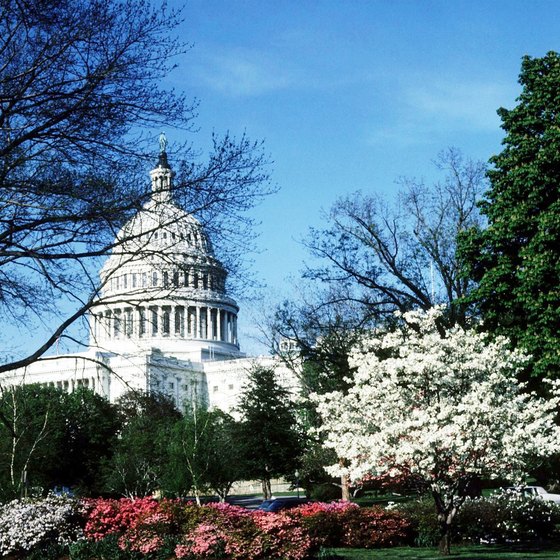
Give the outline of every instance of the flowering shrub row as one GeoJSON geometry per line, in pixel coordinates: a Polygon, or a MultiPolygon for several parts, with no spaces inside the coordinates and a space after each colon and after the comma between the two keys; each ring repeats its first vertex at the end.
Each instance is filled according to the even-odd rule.
{"type": "MultiPolygon", "coordinates": [[[[79,560],[101,557],[114,560],[128,558],[164,558],[255,560],[273,559],[302,560],[310,557],[321,547],[346,547],[365,548],[384,547],[413,543],[430,545],[437,536],[437,523],[432,502],[410,503],[398,510],[375,507],[361,508],[354,504],[342,502],[308,504],[285,512],[275,513],[248,510],[225,504],[212,504],[201,506],[176,500],[156,500],[151,498],[111,500],[104,499],[77,501],[67,497],[50,496],[43,500],[17,500],[0,507],[0,556],[41,551],[52,545],[69,545],[70,559],[79,560]]],[[[474,541],[508,541],[551,536],[560,518],[560,507],[525,495],[504,495],[467,501],[458,517],[457,529],[462,538],[474,541]]]]}
{"type": "Polygon", "coordinates": [[[399,512],[389,512],[379,508],[360,508],[355,504],[336,502],[330,504],[312,503],[286,512],[274,513],[255,511],[225,504],[211,504],[199,507],[194,504],[170,500],[155,500],[146,498],[141,500],[96,500],[87,502],[84,509],[86,515],[85,538],[98,541],[117,534],[120,549],[148,554],[155,552],[174,539],[176,543],[174,553],[177,558],[198,557],[216,558],[225,557],[237,560],[257,560],[263,558],[282,558],[288,560],[301,560],[309,556],[321,546],[340,546],[370,548],[401,544],[411,540],[411,525],[399,512]]]}
{"type": "Polygon", "coordinates": [[[400,512],[388,511],[380,507],[361,508],[355,504],[347,502],[334,502],[329,504],[321,503],[313,503],[302,506],[290,512],[308,532],[315,546],[334,547],[371,548],[394,546],[412,541],[412,525],[400,512]]]}

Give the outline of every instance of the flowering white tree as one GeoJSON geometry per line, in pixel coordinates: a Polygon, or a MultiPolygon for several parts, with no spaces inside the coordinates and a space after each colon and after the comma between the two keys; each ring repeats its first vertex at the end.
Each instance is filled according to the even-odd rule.
{"type": "Polygon", "coordinates": [[[516,380],[516,374],[528,358],[519,351],[510,349],[506,338],[489,341],[486,335],[457,327],[442,329],[442,308],[435,308],[427,312],[412,312],[401,315],[400,325],[394,332],[374,334],[352,351],[351,364],[355,369],[353,383],[347,395],[337,392],[314,396],[323,420],[327,446],[333,448],[344,461],[330,468],[332,474],[347,475],[353,480],[358,480],[369,474],[403,474],[413,477],[418,484],[433,495],[442,533],[440,548],[443,553],[449,553],[450,530],[454,517],[468,494],[469,485],[479,476],[504,478],[514,482],[523,480],[532,459],[560,451],[560,428],[554,423],[554,414],[559,402],[557,386],[552,387],[553,398],[546,400],[523,391],[524,386],[516,380]]]}

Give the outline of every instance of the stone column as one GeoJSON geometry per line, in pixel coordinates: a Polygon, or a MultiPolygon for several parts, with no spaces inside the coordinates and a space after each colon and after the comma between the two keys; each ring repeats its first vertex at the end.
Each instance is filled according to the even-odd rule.
{"type": "Polygon", "coordinates": [[[200,306],[196,306],[196,310],[195,329],[195,334],[194,338],[201,338],[201,323],[200,319],[201,315],[200,310],[200,306]]]}
{"type": "Polygon", "coordinates": [[[221,335],[222,337],[221,320],[222,320],[221,309],[217,308],[216,312],[217,332],[217,340],[220,341],[222,340],[221,335]]]}

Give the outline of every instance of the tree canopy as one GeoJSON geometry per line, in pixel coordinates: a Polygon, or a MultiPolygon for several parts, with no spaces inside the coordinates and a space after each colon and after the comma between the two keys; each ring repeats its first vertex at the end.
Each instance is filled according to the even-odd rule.
{"type": "Polygon", "coordinates": [[[457,235],[479,223],[479,215],[476,203],[483,190],[485,166],[481,163],[465,159],[458,150],[452,148],[441,153],[435,163],[444,176],[442,180],[430,186],[417,179],[401,179],[401,188],[393,204],[389,204],[382,196],[357,192],[341,199],[335,203],[327,217],[329,224],[325,230],[311,230],[307,244],[312,256],[319,259],[318,266],[309,266],[304,275],[320,286],[327,286],[321,306],[345,300],[360,308],[356,322],[360,324],[377,324],[396,310],[403,312],[415,308],[426,310],[437,304],[446,304],[452,323],[465,321],[466,309],[463,299],[470,291],[473,283],[463,276],[457,253],[457,235]]]}
{"type": "Polygon", "coordinates": [[[558,249],[560,240],[560,56],[552,51],[543,58],[524,57],[519,78],[522,90],[513,109],[500,108],[499,112],[505,134],[502,151],[490,160],[492,166],[488,173],[490,186],[481,205],[481,210],[488,220],[487,228],[472,230],[462,238],[462,251],[468,274],[479,284],[470,301],[476,301],[488,331],[506,335],[533,355],[532,374],[539,377],[560,377],[560,354],[558,336],[560,329],[560,253],[558,249]]]}

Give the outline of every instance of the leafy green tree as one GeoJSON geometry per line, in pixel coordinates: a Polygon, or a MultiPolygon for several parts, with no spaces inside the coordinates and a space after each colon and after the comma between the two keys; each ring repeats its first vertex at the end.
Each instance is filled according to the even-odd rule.
{"type": "Polygon", "coordinates": [[[0,483],[3,498],[10,498],[26,492],[29,487],[38,488],[44,491],[63,484],[84,493],[100,491],[101,465],[110,455],[119,425],[114,407],[103,398],[86,389],[80,389],[70,395],[59,388],[29,385],[1,391],[0,410],[9,421],[10,431],[6,424],[0,424],[0,483]]]}
{"type": "Polygon", "coordinates": [[[55,478],[57,484],[73,487],[81,494],[87,495],[96,494],[102,491],[102,469],[105,462],[112,454],[120,426],[116,407],[101,396],[86,388],[80,388],[69,394],[64,393],[63,406],[61,413],[63,423],[61,429],[62,434],[61,447],[57,450],[55,478]]]}
{"type": "Polygon", "coordinates": [[[505,335],[532,355],[534,360],[529,372],[536,378],[560,376],[560,290],[560,67],[560,56],[556,53],[550,52],[542,58],[524,57],[519,78],[522,90],[513,109],[498,109],[505,135],[503,150],[490,160],[492,166],[488,173],[490,187],[480,208],[489,222],[486,228],[473,229],[463,236],[461,246],[467,274],[479,284],[471,299],[478,304],[487,330],[505,335]]]}
{"type": "Polygon", "coordinates": [[[210,488],[217,494],[221,501],[225,500],[235,482],[243,478],[243,467],[239,459],[239,450],[241,443],[238,438],[239,433],[237,427],[237,423],[234,418],[220,411],[216,410],[214,412],[213,459],[209,467],[207,476],[210,488]]]}
{"type": "Polygon", "coordinates": [[[166,470],[164,489],[183,496],[190,491],[194,493],[197,503],[201,504],[201,497],[210,490],[215,491],[223,502],[234,482],[240,479],[242,472],[237,449],[235,422],[231,417],[219,410],[209,410],[199,404],[187,408],[183,417],[174,425],[169,444],[169,464],[166,470]]]}
{"type": "Polygon", "coordinates": [[[169,398],[163,395],[136,392],[125,394],[117,403],[121,419],[122,428],[112,456],[105,464],[105,487],[107,491],[130,497],[150,495],[161,487],[167,461],[167,447],[174,424],[180,419],[181,415],[169,398]]]}
{"type": "Polygon", "coordinates": [[[37,385],[30,385],[3,390],[0,399],[0,407],[3,416],[9,420],[8,425],[0,424],[0,476],[3,499],[10,499],[26,492],[29,487],[48,489],[53,482],[52,475],[55,466],[57,452],[61,451],[63,437],[60,413],[64,392],[54,388],[44,388],[37,385]]]}
{"type": "Polygon", "coordinates": [[[250,370],[247,384],[241,397],[238,410],[242,418],[238,425],[238,439],[241,443],[240,452],[244,465],[245,478],[259,479],[262,483],[264,499],[271,498],[271,478],[282,476],[292,476],[298,467],[302,450],[302,436],[298,427],[295,405],[292,401],[293,396],[278,383],[274,369],[266,367],[256,366],[250,370]]]}

